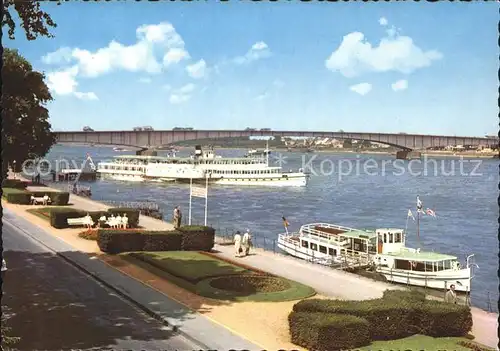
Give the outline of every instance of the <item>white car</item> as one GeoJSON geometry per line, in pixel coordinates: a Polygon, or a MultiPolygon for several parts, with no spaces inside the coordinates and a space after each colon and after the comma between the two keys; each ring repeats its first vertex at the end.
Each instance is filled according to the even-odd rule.
{"type": "Polygon", "coordinates": [[[2,260],[2,265],[1,269],[2,275],[6,270],[7,272],[7,267],[5,259],[2,260]]]}

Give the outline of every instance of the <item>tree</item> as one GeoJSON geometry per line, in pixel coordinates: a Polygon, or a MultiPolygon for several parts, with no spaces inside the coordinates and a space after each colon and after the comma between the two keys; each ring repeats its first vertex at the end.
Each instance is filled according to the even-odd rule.
{"type": "Polygon", "coordinates": [[[49,115],[46,104],[53,99],[44,80],[44,74],[34,71],[30,63],[23,57],[18,54],[17,50],[5,49],[2,56],[3,60],[2,79],[3,83],[1,104],[2,110],[1,114],[3,127],[2,144],[3,157],[2,164],[2,174],[6,176],[9,163],[21,166],[24,161],[36,155],[42,158],[56,141],[55,136],[51,131],[51,125],[48,120],[49,115]]]}
{"type": "MultiPolygon", "coordinates": [[[[48,27],[57,28],[56,24],[48,14],[40,9],[40,2],[36,1],[22,0],[4,0],[3,5],[2,28],[6,26],[9,28],[8,33],[10,39],[13,40],[15,37],[15,23],[12,14],[14,9],[17,13],[21,22],[20,24],[24,30],[27,40],[35,40],[38,36],[53,37],[48,27]]],[[[60,5],[60,1],[56,4],[60,5]]]]}

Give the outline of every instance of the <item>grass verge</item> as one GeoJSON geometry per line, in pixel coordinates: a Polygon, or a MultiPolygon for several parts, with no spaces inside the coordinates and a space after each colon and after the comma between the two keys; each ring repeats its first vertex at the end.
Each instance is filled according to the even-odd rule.
{"type": "Polygon", "coordinates": [[[188,251],[172,251],[170,252],[138,252],[122,254],[121,257],[130,262],[197,295],[214,299],[232,301],[276,302],[297,300],[313,296],[317,293],[312,288],[297,282],[251,270],[247,267],[242,267],[203,253],[188,251]],[[285,288],[281,291],[258,291],[254,286],[246,291],[234,291],[214,288],[211,283],[221,277],[226,277],[236,279],[251,276],[255,279],[279,279],[285,288]]]}
{"type": "Polygon", "coordinates": [[[465,351],[469,351],[473,350],[478,351],[486,351],[493,350],[463,337],[448,337],[438,338],[422,335],[415,335],[402,339],[383,341],[376,341],[365,347],[356,349],[356,350],[361,351],[376,350],[380,351],[401,350],[444,350],[465,351]]]}

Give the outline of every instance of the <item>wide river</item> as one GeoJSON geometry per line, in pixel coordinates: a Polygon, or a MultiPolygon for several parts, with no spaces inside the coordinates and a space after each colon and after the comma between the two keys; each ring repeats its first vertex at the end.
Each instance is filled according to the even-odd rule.
{"type": "MultiPolygon", "coordinates": [[[[454,158],[433,158],[411,161],[396,160],[394,155],[357,155],[353,153],[312,153],[306,154],[285,152],[281,154],[277,152],[270,157],[270,163],[274,166],[281,164],[285,170],[305,168],[312,173],[309,185],[301,188],[284,188],[241,186],[210,186],[208,208],[208,222],[223,233],[249,228],[256,238],[276,239],[278,234],[283,232],[281,217],[285,216],[290,221],[290,229],[298,230],[301,225],[314,222],[327,222],[358,228],[408,227],[407,246],[417,247],[416,226],[413,220],[408,220],[408,208],[415,214],[416,195],[420,195],[424,208],[432,208],[437,217],[425,216],[420,221],[420,245],[422,249],[457,255],[464,265],[466,255],[475,253],[474,259],[478,266],[475,270],[471,300],[473,305],[489,310],[497,311],[498,291],[498,227],[499,211],[498,207],[499,161],[492,159],[473,160],[454,158]]],[[[186,219],[188,215],[189,197],[189,185],[170,183],[132,183],[104,180],[92,184],[92,198],[96,200],[113,201],[154,201],[159,204],[166,220],[170,220],[174,206],[180,205],[186,219]]],[[[64,146],[56,145],[47,156],[54,166],[57,160],[66,160],[80,168],[88,151],[96,164],[102,160],[108,160],[119,154],[133,154],[133,152],[116,152],[106,147],[64,146]]],[[[204,223],[204,199],[194,198],[192,205],[193,223],[204,223]]],[[[221,156],[243,156],[246,150],[217,150],[221,156]]],[[[178,155],[186,156],[194,150],[185,149],[178,155]]],[[[272,240],[267,240],[268,245],[272,245],[272,240]]]]}

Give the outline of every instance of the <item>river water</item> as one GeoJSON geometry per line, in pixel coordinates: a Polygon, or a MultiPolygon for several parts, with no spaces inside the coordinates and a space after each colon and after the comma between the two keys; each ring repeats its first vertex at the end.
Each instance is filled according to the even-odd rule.
{"type": "MultiPolygon", "coordinates": [[[[391,155],[358,155],[351,153],[312,153],[306,154],[285,152],[273,154],[270,158],[271,165],[281,164],[285,170],[305,168],[312,172],[308,187],[298,188],[244,187],[214,185],[210,187],[208,203],[208,222],[222,233],[249,228],[256,238],[266,237],[269,246],[283,230],[281,217],[285,216],[290,223],[290,229],[298,230],[301,225],[314,222],[326,222],[357,228],[382,228],[387,227],[408,228],[407,247],[418,247],[415,221],[408,219],[408,208],[415,214],[416,195],[420,195],[424,208],[433,208],[437,217],[425,216],[420,220],[420,247],[425,250],[457,255],[464,265],[465,256],[472,253],[479,268],[475,269],[471,299],[473,305],[488,310],[498,311],[498,226],[499,212],[498,207],[499,161],[492,159],[473,160],[437,157],[412,162],[397,160],[391,155]]],[[[92,184],[92,198],[99,201],[155,201],[160,207],[166,220],[170,220],[174,206],[180,205],[185,218],[188,218],[189,195],[189,185],[170,183],[133,183],[105,180],[100,180],[92,184]]],[[[133,152],[116,152],[107,147],[64,146],[56,145],[46,157],[55,168],[56,161],[65,160],[80,168],[88,151],[95,162],[107,160],[119,154],[133,154],[133,152]]],[[[193,222],[201,224],[204,220],[204,199],[194,198],[192,204],[193,222]]],[[[246,150],[217,150],[218,154],[225,156],[243,156],[246,150]]],[[[179,156],[188,155],[193,150],[182,150],[179,156]]]]}

